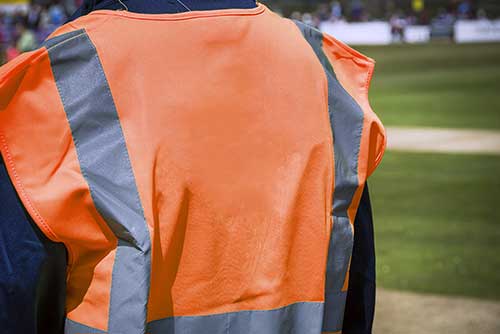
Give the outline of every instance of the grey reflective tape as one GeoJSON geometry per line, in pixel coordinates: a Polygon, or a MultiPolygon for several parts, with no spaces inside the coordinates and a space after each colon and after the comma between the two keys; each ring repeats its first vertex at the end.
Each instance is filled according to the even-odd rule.
{"type": "Polygon", "coordinates": [[[65,326],[64,333],[67,334],[104,334],[107,332],[90,327],[81,324],[73,321],[69,319],[65,319],[65,326]]]}
{"type": "Polygon", "coordinates": [[[335,331],[342,328],[343,317],[337,314],[339,309],[343,312],[345,300],[332,297],[340,294],[343,287],[352,253],[353,241],[353,231],[348,216],[348,209],[353,199],[358,186],[358,162],[364,118],[364,114],[361,108],[343,87],[338,80],[331,64],[323,50],[323,36],[321,32],[296,20],[297,25],[305,38],[308,42],[322,65],[328,82],[328,104],[330,121],[334,140],[335,186],[333,197],[333,213],[334,223],[330,241],[326,273],[325,300],[325,319],[332,319],[325,323],[324,331],[335,331]],[[335,299],[335,303],[332,302],[331,298],[335,299]]]}
{"type": "Polygon", "coordinates": [[[358,187],[358,162],[361,139],[363,127],[364,114],[361,108],[343,87],[338,80],[336,76],[333,68],[323,50],[322,46],[323,36],[321,32],[300,22],[296,23],[316,54],[324,69],[328,82],[328,97],[329,113],[334,140],[335,162],[335,188],[333,214],[337,216],[343,216],[347,217],[347,210],[354,196],[355,192],[358,187]]]}
{"type": "Polygon", "coordinates": [[[77,30],[73,31],[60,35],[54,37],[47,40],[43,42],[42,46],[46,47],[47,49],[52,47],[73,37],[75,37],[85,32],[84,31],[83,29],[79,29],[81,30],[77,30]]]}
{"type": "Polygon", "coordinates": [[[342,291],[334,293],[327,293],[327,297],[325,301],[325,312],[323,320],[323,332],[337,332],[342,330],[342,327],[344,315],[347,296],[347,291],[343,292],[342,291]]]}
{"type": "Polygon", "coordinates": [[[331,235],[331,240],[329,244],[329,255],[327,262],[327,269],[325,290],[327,294],[330,292],[337,292],[342,290],[349,265],[352,252],[353,234],[351,224],[348,218],[344,217],[334,217],[333,227],[331,235]]]}
{"type": "Polygon", "coordinates": [[[179,333],[200,334],[301,334],[317,334],[321,333],[321,325],[322,324],[324,303],[308,302],[294,304],[278,309],[262,311],[245,311],[213,315],[205,316],[179,317],[175,317],[154,321],[148,324],[148,334],[175,334],[179,333]]]}
{"type": "Polygon", "coordinates": [[[150,279],[151,259],[151,243],[148,229],[120,122],[110,89],[95,47],[85,32],[81,30],[80,34],[71,34],[48,49],[51,64],[56,83],[68,120],[77,152],[81,171],[88,185],[96,208],[118,239],[118,243],[113,270],[109,311],[108,332],[124,334],[129,333],[145,333],[150,279]]]}

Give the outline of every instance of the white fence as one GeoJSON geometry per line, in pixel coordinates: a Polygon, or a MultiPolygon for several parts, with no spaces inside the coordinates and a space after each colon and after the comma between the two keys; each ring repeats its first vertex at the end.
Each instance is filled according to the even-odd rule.
{"type": "Polygon", "coordinates": [[[405,28],[404,33],[405,42],[410,43],[426,43],[430,41],[431,35],[431,30],[429,26],[409,26],[405,28]]]}
{"type": "MultiPolygon", "coordinates": [[[[320,30],[338,39],[347,44],[356,45],[387,45],[393,43],[393,37],[391,33],[391,27],[389,23],[376,21],[378,22],[362,22],[358,23],[336,22],[323,22],[320,26],[320,30]]],[[[458,20],[454,26],[454,38],[456,43],[491,42],[500,42],[500,19],[498,20],[458,20]]],[[[430,41],[431,37],[431,30],[429,26],[407,26],[404,31],[404,41],[407,43],[426,43],[430,41]]]]}
{"type": "Polygon", "coordinates": [[[391,26],[386,22],[373,22],[351,23],[341,21],[339,22],[322,22],[320,26],[320,30],[347,44],[362,45],[386,45],[392,43],[391,26]]]}
{"type": "MultiPolygon", "coordinates": [[[[385,22],[372,22],[350,23],[341,21],[339,22],[325,22],[321,23],[320,28],[322,31],[333,36],[346,44],[361,45],[387,45],[393,43],[393,37],[391,33],[391,27],[389,23],[385,22]]],[[[430,41],[430,28],[427,26],[407,26],[404,31],[404,38],[406,43],[424,43],[430,41]]]]}
{"type": "Polygon", "coordinates": [[[455,42],[460,43],[488,42],[496,42],[500,41],[500,20],[478,20],[474,21],[470,20],[461,20],[456,22],[454,30],[455,30],[454,34],[455,42]]]}

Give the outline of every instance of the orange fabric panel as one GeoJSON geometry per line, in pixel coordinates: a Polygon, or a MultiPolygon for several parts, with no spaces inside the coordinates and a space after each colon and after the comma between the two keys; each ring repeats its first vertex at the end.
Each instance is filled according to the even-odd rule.
{"type": "Polygon", "coordinates": [[[67,119],[55,84],[46,50],[41,49],[25,55],[1,69],[0,88],[2,99],[0,105],[0,126],[1,148],[10,176],[23,203],[38,226],[52,240],[64,243],[69,253],[69,261],[67,295],[67,312],[77,312],[77,308],[82,307],[89,324],[97,328],[106,329],[112,262],[104,261],[115,247],[116,240],[94,207],[89,190],[79,168],[79,164],[67,119]]]}
{"type": "Polygon", "coordinates": [[[368,97],[369,89],[374,69],[375,62],[370,58],[365,56],[325,33],[323,43],[323,49],[331,64],[340,83],[359,105],[364,113],[364,123],[358,165],[358,172],[361,185],[372,174],[382,159],[386,145],[386,140],[385,129],[377,116],[371,108],[368,97]]]}
{"type": "MultiPolygon", "coordinates": [[[[323,45],[323,50],[330,62],[340,83],[361,108],[364,114],[363,127],[361,138],[359,155],[358,160],[358,182],[359,186],[349,207],[348,214],[352,227],[358,209],[366,180],[375,170],[381,161],[386,147],[386,140],[385,129],[377,116],[371,108],[368,98],[368,92],[373,73],[375,61],[370,58],[365,56],[332,37],[328,35],[324,34],[323,45]]],[[[348,270],[342,291],[347,291],[348,287],[349,272],[348,270]]]]}
{"type": "Polygon", "coordinates": [[[153,243],[153,266],[148,320],[159,319],[174,315],[200,315],[245,310],[271,309],[297,302],[323,300],[326,259],[331,222],[330,217],[333,176],[333,148],[327,108],[326,81],[322,67],[294,25],[259,6],[256,10],[202,12],[168,15],[145,15],[122,12],[99,11],[73,23],[75,29],[85,27],[98,52],[117,107],[153,243]]]}
{"type": "Polygon", "coordinates": [[[78,271],[73,271],[67,283],[67,317],[72,320],[104,331],[108,329],[109,308],[112,272],[116,251],[114,248],[112,251],[98,255],[92,255],[97,258],[89,261],[79,261],[78,271]]]}

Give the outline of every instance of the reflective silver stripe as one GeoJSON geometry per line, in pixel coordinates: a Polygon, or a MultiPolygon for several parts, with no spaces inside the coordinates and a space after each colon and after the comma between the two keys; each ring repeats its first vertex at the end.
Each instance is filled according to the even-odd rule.
{"type": "MultiPolygon", "coordinates": [[[[202,316],[184,316],[167,318],[150,322],[147,328],[147,334],[175,334],[179,333],[194,334],[288,334],[318,334],[322,332],[321,325],[323,314],[324,304],[317,302],[301,302],[277,309],[261,311],[244,311],[202,316]]],[[[83,325],[67,319],[66,323],[65,334],[100,334],[105,332],[83,325]]],[[[345,293],[335,297],[331,299],[336,308],[339,299],[345,298],[345,293]]]]}
{"type": "Polygon", "coordinates": [[[75,37],[83,33],[85,31],[82,29],[78,30],[77,30],[60,35],[54,37],[46,40],[42,45],[42,46],[47,48],[48,49],[72,37],[75,37]]]}
{"type": "Polygon", "coordinates": [[[327,262],[326,293],[336,293],[342,290],[352,254],[353,236],[353,231],[349,219],[346,217],[340,217],[334,216],[333,219],[334,220],[333,225],[331,241],[329,245],[329,253],[333,256],[329,256],[327,262]]]}
{"type": "Polygon", "coordinates": [[[151,243],[148,229],[119,119],[109,86],[95,47],[85,32],[70,33],[47,48],[55,80],[68,119],[78,156],[81,171],[88,185],[95,206],[118,239],[118,243],[113,270],[109,311],[108,332],[124,334],[129,333],[137,334],[145,333],[147,317],[147,307],[149,291],[151,259],[151,243]]]}
{"type": "Polygon", "coordinates": [[[81,324],[73,321],[69,319],[66,319],[64,333],[67,334],[104,334],[107,332],[90,327],[81,324]]]}
{"type": "Polygon", "coordinates": [[[148,334],[175,334],[179,333],[194,334],[308,334],[320,334],[324,303],[307,302],[295,304],[278,309],[262,311],[245,311],[206,316],[180,317],[175,317],[154,321],[148,324],[148,334]]]}
{"type": "Polygon", "coordinates": [[[345,295],[342,299],[334,296],[342,296],[341,290],[347,273],[352,252],[353,240],[353,232],[348,216],[348,209],[358,187],[358,162],[364,116],[362,109],[342,86],[336,77],[333,67],[324,53],[322,46],[323,42],[323,36],[321,32],[300,22],[295,22],[314,51],[324,69],[328,84],[328,100],[330,120],[334,141],[335,177],[335,186],[333,198],[333,212],[334,224],[330,240],[327,267],[325,293],[325,315],[323,325],[323,330],[333,332],[341,330],[342,326],[345,303],[345,295]]]}

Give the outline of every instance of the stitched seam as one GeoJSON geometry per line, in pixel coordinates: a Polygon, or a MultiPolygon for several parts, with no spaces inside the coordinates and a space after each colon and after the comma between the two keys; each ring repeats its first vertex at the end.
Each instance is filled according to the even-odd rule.
{"type": "MultiPolygon", "coordinates": [[[[51,228],[35,206],[33,202],[27,192],[18,174],[5,137],[3,133],[0,132],[0,147],[3,147],[2,153],[4,153],[7,164],[6,165],[11,172],[14,179],[14,183],[17,187],[19,191],[18,194],[24,201],[23,203],[26,205],[29,213],[34,215],[36,217],[33,217],[36,221],[40,223],[42,228],[53,237],[53,240],[57,242],[63,242],[51,228]]],[[[64,243],[68,253],[67,280],[73,268],[73,262],[75,258],[75,253],[70,244],[64,243]]]]}
{"type": "Polygon", "coordinates": [[[9,165],[16,183],[18,186],[21,193],[20,195],[25,199],[26,203],[33,212],[38,220],[42,225],[53,237],[57,241],[61,241],[45,221],[30,199],[21,181],[14,164],[9,148],[8,148],[6,139],[3,133],[0,133],[0,138],[2,143],[2,147],[4,148],[3,152],[9,165]]]}
{"type": "MultiPolygon", "coordinates": [[[[79,141],[74,134],[71,122],[70,123],[68,112],[67,114],[66,105],[67,105],[58,80],[56,79],[55,81],[58,92],[63,105],[64,110],[66,115],[66,119],[71,132],[73,141],[75,145],[77,156],[79,163],[79,168],[82,175],[88,187],[91,199],[95,207],[95,200],[89,183],[89,179],[88,175],[82,165],[80,154],[78,154],[80,145],[79,141]]],[[[108,224],[107,224],[106,220],[96,206],[96,209],[108,228],[110,229],[112,234],[116,237],[117,241],[116,240],[115,255],[115,263],[118,250],[119,244],[119,239],[108,224]]],[[[108,314],[109,312],[107,325],[109,328],[109,320],[111,316],[112,295],[110,291],[109,299],[108,314]]],[[[64,43],[73,39],[86,35],[84,31],[83,33],[64,41],[64,43]]],[[[59,43],[56,45],[61,45],[63,43],[59,43]]],[[[111,273],[113,273],[113,269],[111,269],[111,273]]],[[[112,290],[112,282],[111,284],[111,292],[112,290]]],[[[55,72],[54,75],[55,78],[55,72]]]]}
{"type": "MultiPolygon", "coordinates": [[[[35,56],[33,59],[29,59],[29,56],[26,60],[27,64],[26,65],[28,68],[27,67],[26,72],[32,65],[32,64],[39,60],[40,58],[47,55],[46,49],[45,51],[43,47],[38,49],[33,51],[35,56]],[[38,52],[41,54],[36,55],[36,52],[38,52]]],[[[0,78],[0,85],[4,84],[6,82],[13,76],[14,76],[23,71],[23,69],[19,69],[23,63],[19,63],[16,67],[13,68],[0,78]]]]}
{"type": "MultiPolygon", "coordinates": [[[[135,176],[132,170],[132,166],[131,161],[129,155],[128,148],[125,141],[125,135],[122,128],[117,109],[116,104],[113,97],[111,93],[111,89],[99,58],[96,48],[88,35],[87,36],[86,36],[89,42],[94,51],[94,57],[99,64],[98,68],[103,77],[105,81],[105,90],[107,95],[111,100],[113,104],[113,108],[115,111],[116,121],[121,133],[121,143],[125,149],[124,151],[126,160],[130,168],[126,168],[126,172],[130,178],[133,182],[137,196],[134,196],[135,204],[139,208],[140,212],[139,213],[144,222],[144,227],[146,228],[147,236],[149,236],[149,230],[144,211],[140,197],[135,176]]],[[[140,251],[144,254],[145,252],[141,246],[140,251]]],[[[133,236],[136,242],[135,236],[133,236]]]]}
{"type": "MultiPolygon", "coordinates": [[[[85,33],[85,37],[92,48],[94,52],[94,58],[97,62],[99,64],[98,69],[104,80],[105,92],[112,102],[112,107],[115,111],[116,121],[121,133],[121,138],[120,142],[123,146],[126,160],[130,168],[126,168],[126,172],[133,183],[136,195],[134,199],[136,205],[140,211],[139,213],[143,221],[143,228],[145,229],[148,248],[144,249],[143,242],[139,245],[135,235],[131,235],[136,244],[135,247],[143,256],[151,249],[151,243],[148,224],[144,213],[144,209],[141,202],[136,180],[133,172],[128,150],[125,140],[125,136],[123,131],[114,99],[111,93],[111,89],[95,46],[89,36],[85,33]]],[[[110,324],[110,320],[112,316],[113,294],[111,293],[113,290],[114,265],[111,273],[112,273],[111,289],[110,291],[109,302],[108,331],[110,324]]],[[[148,281],[150,281],[151,261],[150,254],[146,259],[147,272],[146,273],[148,281]]],[[[116,264],[116,259],[120,245],[118,236],[116,236],[118,240],[115,255],[115,262],[116,264]]],[[[149,302],[150,284],[147,284],[147,290],[146,301],[149,302]]],[[[147,327],[147,315],[144,320],[143,327],[145,330],[147,327]]]]}
{"type": "Polygon", "coordinates": [[[48,48],[46,48],[48,52],[49,51],[50,51],[56,47],[57,47],[66,43],[67,42],[71,41],[85,34],[86,34],[85,30],[81,30],[83,31],[79,34],[71,37],[67,39],[65,39],[54,45],[48,48]]]}
{"type": "Polygon", "coordinates": [[[287,308],[295,305],[306,304],[324,304],[326,301],[322,300],[317,301],[313,300],[311,301],[298,301],[283,305],[271,308],[259,309],[246,309],[240,310],[221,313],[209,314],[187,315],[173,316],[152,320],[148,322],[148,324],[167,319],[198,317],[208,317],[206,318],[221,316],[228,314],[232,315],[247,312],[264,312],[275,311],[287,308]]]}
{"type": "MultiPolygon", "coordinates": [[[[326,220],[326,228],[324,239],[325,244],[326,242],[326,253],[324,265],[326,269],[328,263],[330,239],[333,232],[333,207],[334,199],[335,177],[335,159],[334,138],[333,129],[330,116],[329,91],[329,87],[328,76],[322,63],[313,47],[306,37],[306,29],[302,30],[300,26],[306,27],[303,23],[287,19],[293,24],[293,25],[314,55],[315,60],[320,64],[323,82],[323,96],[325,104],[325,124],[327,124],[327,130],[329,138],[328,145],[329,151],[332,155],[330,161],[331,165],[330,172],[331,181],[328,186],[328,198],[325,204],[326,220]]],[[[323,287],[326,287],[326,275],[325,273],[323,287]]]]}
{"type": "Polygon", "coordinates": [[[235,17],[256,16],[265,13],[266,9],[263,5],[259,5],[262,7],[257,7],[256,10],[249,12],[228,12],[224,13],[219,10],[218,13],[202,13],[200,10],[199,15],[190,16],[186,16],[184,12],[180,14],[184,16],[174,16],[178,14],[167,14],[171,17],[165,16],[162,14],[145,14],[140,16],[132,15],[135,13],[124,13],[113,11],[104,11],[104,10],[92,12],[90,15],[112,16],[125,18],[130,19],[142,20],[155,21],[183,21],[187,20],[208,18],[221,17],[235,17]],[[143,15],[148,15],[147,17],[143,15]],[[156,17],[154,16],[159,15],[156,17]]]}

